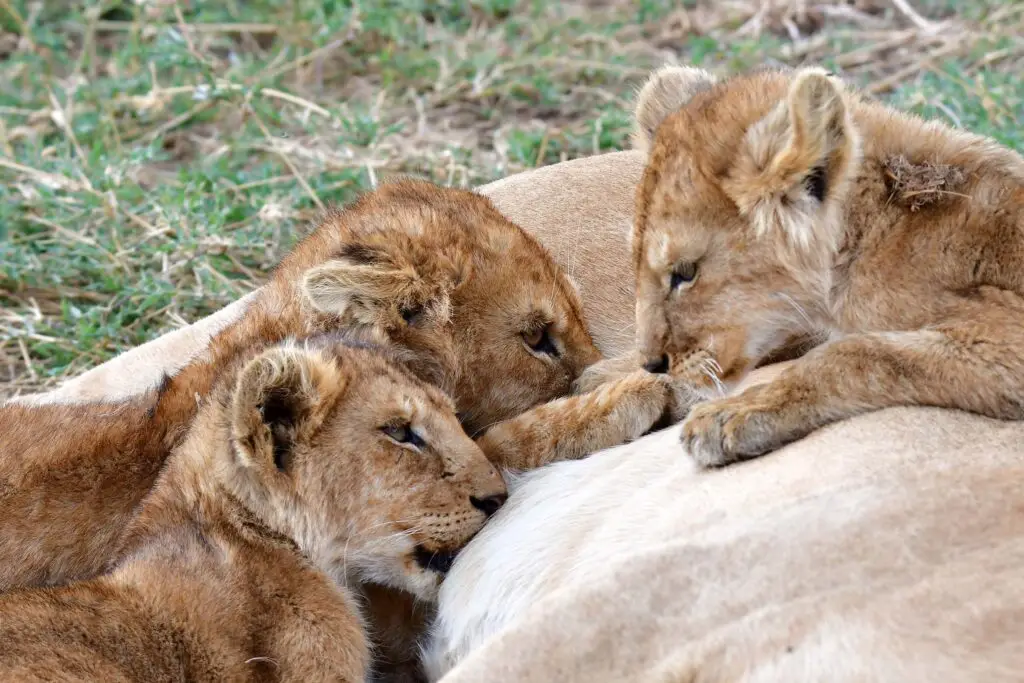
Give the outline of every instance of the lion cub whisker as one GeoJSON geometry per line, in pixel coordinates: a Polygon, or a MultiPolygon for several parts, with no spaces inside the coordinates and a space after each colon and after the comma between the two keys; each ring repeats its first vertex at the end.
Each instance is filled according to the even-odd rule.
{"type": "Polygon", "coordinates": [[[504,500],[507,491],[499,473],[461,428],[449,398],[393,362],[383,350],[328,337],[249,351],[224,370],[125,533],[121,557],[105,575],[56,588],[15,590],[0,596],[0,670],[4,679],[47,680],[74,670],[91,678],[115,674],[138,680],[249,680],[258,666],[269,665],[281,679],[364,681],[369,670],[371,645],[356,596],[347,587],[370,579],[407,591],[421,600],[433,600],[448,560],[481,528],[489,515],[478,508],[477,500],[504,500]],[[393,453],[406,448],[380,432],[379,425],[408,419],[418,433],[429,434],[431,451],[396,461],[393,453]]]}

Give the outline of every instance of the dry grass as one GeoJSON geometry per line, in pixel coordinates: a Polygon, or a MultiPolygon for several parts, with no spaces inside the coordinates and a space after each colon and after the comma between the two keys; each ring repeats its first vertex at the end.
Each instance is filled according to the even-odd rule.
{"type": "Polygon", "coordinates": [[[388,174],[410,173],[457,186],[472,185],[532,167],[624,147],[633,90],[649,69],[666,62],[695,62],[722,72],[768,63],[821,63],[899,104],[1024,148],[1024,86],[1017,77],[1024,65],[1024,3],[899,0],[662,2],[548,2],[392,0],[373,2],[295,0],[290,3],[198,0],[56,4],[0,0],[0,167],[4,195],[0,208],[0,396],[37,390],[218,308],[255,285],[305,229],[321,205],[347,201],[388,174]]]}

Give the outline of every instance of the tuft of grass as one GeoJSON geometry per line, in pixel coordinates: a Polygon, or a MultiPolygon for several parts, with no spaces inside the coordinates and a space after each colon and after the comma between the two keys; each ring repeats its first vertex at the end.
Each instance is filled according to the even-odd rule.
{"type": "Polygon", "coordinates": [[[625,1],[455,0],[169,0],[48,3],[6,0],[0,10],[0,397],[40,389],[217,309],[256,286],[328,203],[345,203],[386,175],[411,174],[456,186],[474,185],[533,167],[625,147],[630,127],[633,92],[649,70],[666,62],[694,63],[723,73],[764,64],[822,63],[902,106],[1024,149],[1024,84],[1016,77],[1024,63],[1024,5],[993,0],[833,0],[813,4],[786,0],[728,2],[660,0],[625,1]]]}

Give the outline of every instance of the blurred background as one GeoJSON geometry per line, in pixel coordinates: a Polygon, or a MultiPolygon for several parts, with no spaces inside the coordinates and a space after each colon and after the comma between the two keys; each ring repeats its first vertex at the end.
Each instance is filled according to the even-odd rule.
{"type": "Polygon", "coordinates": [[[0,398],[37,390],[207,314],[251,290],[306,230],[322,205],[346,202],[387,175],[412,174],[455,186],[470,186],[534,167],[628,147],[633,93],[650,69],[667,62],[697,64],[721,74],[765,64],[823,64],[879,97],[909,110],[993,137],[1020,150],[1024,143],[1024,0],[904,0],[671,2],[448,0],[135,0],[131,2],[0,1],[0,398]]]}

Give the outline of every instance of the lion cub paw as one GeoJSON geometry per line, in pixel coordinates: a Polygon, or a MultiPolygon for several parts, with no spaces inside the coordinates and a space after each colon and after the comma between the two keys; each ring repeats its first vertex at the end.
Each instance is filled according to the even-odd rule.
{"type": "Polygon", "coordinates": [[[601,387],[635,374],[641,369],[642,361],[638,353],[632,352],[622,356],[603,359],[586,367],[573,384],[573,393],[578,394],[588,393],[601,387]]]}
{"type": "Polygon", "coordinates": [[[759,387],[755,387],[737,396],[714,400],[696,405],[683,423],[681,438],[683,445],[701,467],[720,467],[742,460],[755,458],[776,449],[791,440],[794,434],[800,431],[799,426],[790,423],[783,407],[772,400],[770,390],[766,391],[759,387]]]}
{"type": "Polygon", "coordinates": [[[624,441],[630,441],[669,424],[672,403],[672,393],[670,385],[659,377],[642,370],[637,370],[615,381],[608,383],[599,391],[606,393],[609,401],[619,406],[618,414],[628,424],[624,431],[624,441]]]}

